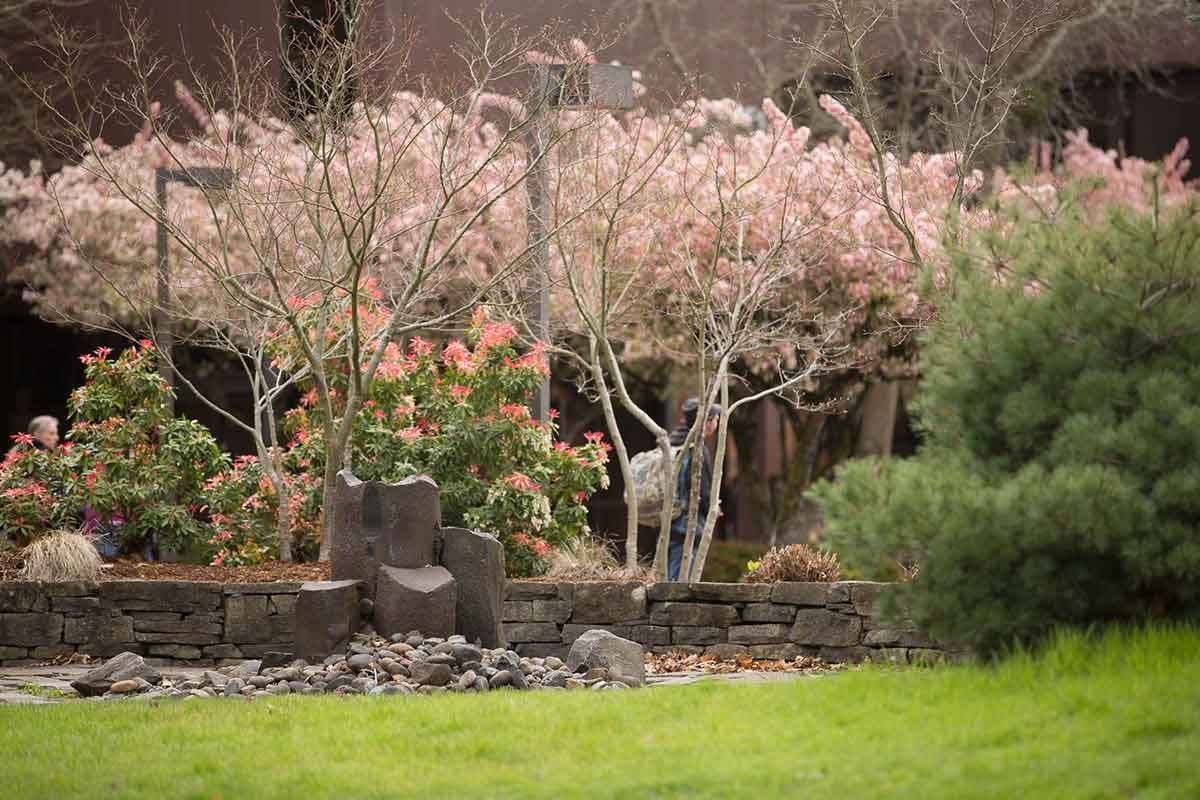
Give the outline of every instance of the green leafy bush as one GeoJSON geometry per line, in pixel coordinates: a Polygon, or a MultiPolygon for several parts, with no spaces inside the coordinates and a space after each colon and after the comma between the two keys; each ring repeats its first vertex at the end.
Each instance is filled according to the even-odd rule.
{"type": "Polygon", "coordinates": [[[923,383],[916,408],[926,436],[923,450],[910,462],[857,462],[842,469],[836,482],[814,490],[827,518],[827,541],[849,566],[869,577],[894,578],[895,563],[919,563],[920,573],[907,589],[914,619],[934,635],[993,651],[1017,640],[1036,640],[1055,626],[1152,616],[1188,616],[1200,611],[1200,269],[1200,226],[1195,207],[1144,216],[1117,210],[1094,222],[1065,212],[1053,223],[1014,216],[955,255],[952,289],[939,303],[940,319],[926,332],[922,346],[923,383]]]}
{"type": "Polygon", "coordinates": [[[712,540],[702,579],[707,582],[740,582],[747,571],[749,562],[760,558],[767,549],[765,544],[758,542],[749,542],[733,540],[712,540]]]}
{"type": "Polygon", "coordinates": [[[153,349],[146,345],[127,349],[111,360],[109,347],[82,357],[87,381],[69,399],[71,426],[67,442],[52,452],[32,448],[18,435],[18,448],[9,454],[0,469],[0,526],[25,542],[56,529],[100,520],[119,524],[121,548],[129,553],[153,538],[165,546],[181,551],[211,535],[202,497],[203,484],[227,465],[227,459],[208,430],[193,420],[171,416],[166,405],[171,389],[156,372],[153,349]]]}
{"type": "MultiPolygon", "coordinates": [[[[516,351],[513,326],[490,323],[478,313],[464,342],[452,340],[440,348],[415,336],[405,349],[389,343],[365,405],[356,418],[351,441],[353,471],[360,479],[396,482],[417,474],[429,474],[440,486],[443,523],[493,532],[505,545],[507,570],[515,576],[546,572],[553,549],[588,533],[586,500],[607,482],[608,445],[599,433],[587,433],[583,444],[573,445],[555,440],[555,423],[532,421],[526,404],[549,370],[541,348],[522,354],[516,351]]],[[[325,455],[320,407],[311,392],[287,415],[286,428],[292,439],[283,458],[289,473],[321,476],[325,455]]],[[[306,509],[320,509],[320,483],[315,480],[300,486],[306,509]]],[[[345,393],[344,361],[331,361],[331,384],[345,393]]],[[[296,344],[285,335],[279,338],[281,355],[296,344]]],[[[378,311],[368,304],[359,312],[369,318],[378,311]]]]}
{"type": "MultiPolygon", "coordinates": [[[[214,566],[236,566],[260,563],[279,556],[279,494],[256,456],[244,455],[238,457],[224,470],[205,483],[204,496],[215,532],[208,541],[208,558],[214,566]]],[[[286,527],[292,539],[290,552],[299,560],[314,560],[317,554],[321,521],[320,506],[320,473],[306,468],[298,468],[282,475],[287,502],[286,527]]]]}
{"type": "Polygon", "coordinates": [[[17,546],[24,546],[50,531],[74,526],[78,514],[67,496],[67,490],[72,484],[70,459],[64,458],[62,450],[70,452],[70,444],[64,444],[59,453],[34,448],[32,437],[27,434],[19,434],[13,437],[14,445],[0,465],[0,531],[11,536],[17,546]]]}

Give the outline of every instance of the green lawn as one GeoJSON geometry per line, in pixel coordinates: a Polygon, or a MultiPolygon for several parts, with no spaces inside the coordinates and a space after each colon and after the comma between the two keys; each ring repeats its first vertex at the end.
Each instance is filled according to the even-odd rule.
{"type": "Polygon", "coordinates": [[[1200,798],[1200,629],[1177,628],[1111,634],[1099,642],[1065,636],[1041,658],[1013,657],[998,667],[952,667],[921,671],[870,669],[767,686],[706,685],[632,692],[463,695],[434,697],[280,698],[265,702],[197,701],[159,705],[82,703],[0,709],[0,796],[8,798],[290,798],[460,797],[1169,798],[1200,798]]]}

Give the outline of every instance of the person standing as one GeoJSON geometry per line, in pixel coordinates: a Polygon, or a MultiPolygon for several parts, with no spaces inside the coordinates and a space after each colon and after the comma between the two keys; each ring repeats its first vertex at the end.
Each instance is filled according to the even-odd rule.
{"type": "MultiPolygon", "coordinates": [[[[692,552],[693,564],[699,548],[704,522],[709,510],[712,496],[712,464],[709,452],[709,445],[716,433],[721,412],[721,405],[714,404],[708,408],[700,442],[693,444],[684,454],[676,490],[677,507],[682,512],[672,522],[668,554],[668,581],[676,581],[680,579],[686,535],[692,483],[692,454],[698,450],[702,457],[697,517],[692,552]]],[[[698,398],[690,398],[683,403],[681,424],[670,433],[670,442],[673,447],[683,446],[701,408],[698,398]]]]}

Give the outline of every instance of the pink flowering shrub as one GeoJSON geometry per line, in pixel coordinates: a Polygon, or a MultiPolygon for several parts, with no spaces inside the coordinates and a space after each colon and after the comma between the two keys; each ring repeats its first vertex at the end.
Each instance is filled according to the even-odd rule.
{"type": "Polygon", "coordinates": [[[1129,156],[1122,156],[1115,150],[1102,150],[1089,143],[1086,128],[1067,133],[1060,161],[1055,163],[1050,145],[1043,143],[1032,146],[1029,159],[1015,178],[1003,170],[997,170],[993,179],[995,193],[1000,200],[1017,207],[1033,208],[1045,214],[1053,214],[1078,203],[1095,220],[1115,208],[1126,208],[1142,214],[1153,212],[1155,206],[1176,207],[1195,201],[1198,182],[1185,180],[1192,163],[1186,157],[1189,145],[1187,138],[1180,139],[1172,150],[1156,162],[1129,156]]]}
{"type": "Polygon", "coordinates": [[[90,527],[105,522],[120,529],[120,545],[125,552],[138,549],[153,536],[162,545],[182,551],[211,535],[202,497],[203,485],[223,468],[227,461],[209,431],[196,421],[170,416],[164,403],[171,390],[156,372],[153,349],[143,346],[129,348],[114,359],[108,347],[82,357],[86,370],[86,383],[72,393],[68,404],[72,425],[65,444],[53,452],[31,449],[23,440],[0,466],[0,526],[25,542],[50,530],[83,522],[90,527]]]}
{"type": "Polygon", "coordinates": [[[32,436],[22,433],[12,437],[14,445],[0,465],[0,530],[14,537],[17,544],[22,546],[50,530],[69,526],[74,521],[69,504],[62,501],[62,488],[66,483],[66,460],[47,451],[34,448],[32,436]]]}
{"type": "MultiPolygon", "coordinates": [[[[278,555],[279,494],[256,456],[244,455],[235,459],[229,468],[211,478],[204,488],[214,533],[207,543],[212,547],[211,564],[235,566],[260,563],[278,555]]],[[[303,468],[284,474],[287,503],[287,526],[292,538],[292,552],[299,560],[312,560],[316,557],[320,519],[320,476],[303,468]]]]}
{"type": "MultiPolygon", "coordinates": [[[[355,424],[352,440],[354,473],[361,479],[395,482],[417,474],[428,474],[439,484],[444,525],[468,527],[492,533],[504,542],[510,575],[530,575],[546,571],[550,550],[588,531],[586,500],[607,482],[608,446],[599,434],[592,434],[579,446],[554,441],[555,424],[532,421],[526,403],[549,370],[541,347],[522,354],[516,350],[512,326],[490,322],[478,312],[464,341],[450,341],[439,347],[416,336],[404,348],[392,343],[355,424]]],[[[319,478],[324,465],[321,416],[312,391],[286,417],[286,428],[291,438],[283,460],[304,499],[297,506],[314,513],[320,504],[319,478]]],[[[281,360],[296,343],[283,334],[278,339],[281,360]]],[[[334,382],[343,381],[338,397],[344,397],[344,374],[331,370],[334,382]]],[[[299,516],[299,524],[309,524],[316,514],[299,516]]],[[[250,506],[243,513],[258,513],[250,506]]]]}

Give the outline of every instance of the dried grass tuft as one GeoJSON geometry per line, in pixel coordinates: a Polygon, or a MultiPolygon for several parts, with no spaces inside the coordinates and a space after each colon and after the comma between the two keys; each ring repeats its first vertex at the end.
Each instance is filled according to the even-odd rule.
{"type": "Polygon", "coordinates": [[[745,577],[746,582],[757,583],[770,583],[786,581],[799,582],[830,582],[839,580],[841,576],[840,565],[836,554],[824,552],[806,544],[793,544],[780,548],[773,548],[763,555],[757,564],[745,577]]]}
{"type": "Polygon", "coordinates": [[[554,550],[547,574],[554,577],[591,580],[600,579],[644,579],[648,574],[646,569],[642,567],[632,570],[625,569],[620,562],[612,545],[600,537],[584,535],[565,545],[554,550]]]}
{"type": "Polygon", "coordinates": [[[69,531],[55,531],[37,539],[22,550],[21,554],[24,564],[20,573],[21,580],[49,582],[72,581],[95,581],[101,576],[102,560],[89,539],[81,533],[69,531]]]}

